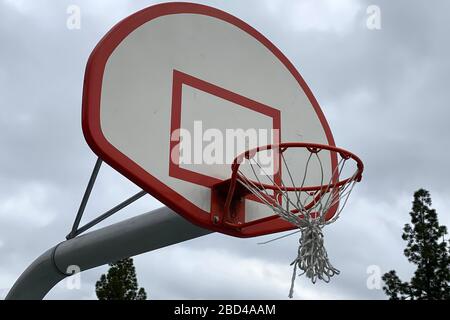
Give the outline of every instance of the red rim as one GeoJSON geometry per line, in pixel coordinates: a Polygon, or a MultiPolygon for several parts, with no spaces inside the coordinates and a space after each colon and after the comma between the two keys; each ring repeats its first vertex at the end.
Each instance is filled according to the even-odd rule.
{"type": "MultiPolygon", "coordinates": [[[[313,153],[317,153],[322,150],[326,150],[338,153],[343,159],[352,159],[357,163],[356,179],[357,183],[361,180],[364,167],[362,160],[354,154],[344,149],[334,146],[312,143],[290,142],[288,143],[283,143],[276,145],[271,144],[254,148],[246,151],[236,157],[233,162],[232,167],[232,179],[239,176],[238,170],[244,158],[249,159],[255,156],[259,151],[270,150],[276,148],[281,149],[281,153],[290,148],[305,148],[313,153]]],[[[267,184],[262,184],[258,182],[250,180],[252,182],[263,187],[263,188],[277,191],[281,188],[284,191],[320,191],[325,187],[332,188],[342,186],[352,180],[353,176],[346,179],[334,182],[335,183],[314,186],[302,187],[283,187],[267,184]]]]}
{"type": "MultiPolygon", "coordinates": [[[[283,191],[291,192],[292,191],[303,192],[316,191],[317,194],[308,206],[313,204],[318,199],[328,192],[338,192],[338,188],[354,180],[358,182],[361,180],[364,167],[362,160],[353,153],[341,148],[334,146],[313,143],[291,142],[289,143],[273,144],[257,147],[246,151],[237,156],[234,160],[232,166],[232,174],[231,181],[224,208],[226,214],[229,214],[231,204],[233,199],[237,181],[240,175],[255,185],[259,186],[263,189],[268,189],[276,192],[283,191]],[[337,153],[345,160],[350,159],[355,160],[357,167],[355,174],[348,178],[341,180],[333,174],[333,183],[315,186],[301,187],[281,187],[277,185],[263,184],[259,182],[248,179],[238,173],[239,168],[244,158],[248,159],[252,158],[260,151],[275,149],[276,148],[281,149],[280,154],[291,148],[305,148],[313,153],[317,153],[322,150],[326,150],[337,153]]],[[[276,215],[272,216],[239,225],[240,224],[225,223],[231,227],[248,227],[264,221],[267,222],[276,219],[276,215]]],[[[298,213],[298,210],[292,210],[291,213],[298,213]]],[[[275,198],[273,201],[277,201],[275,198]]]]}

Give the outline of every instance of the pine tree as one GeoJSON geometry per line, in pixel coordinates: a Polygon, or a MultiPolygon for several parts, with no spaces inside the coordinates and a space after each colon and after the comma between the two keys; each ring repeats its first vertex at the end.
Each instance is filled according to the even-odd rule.
{"type": "Polygon", "coordinates": [[[96,293],[99,300],[145,300],[147,296],[143,287],[138,290],[137,276],[136,276],[135,269],[132,258],[127,258],[114,263],[110,264],[110,268],[106,274],[108,275],[102,274],[100,279],[96,284],[96,293]]]}
{"type": "Polygon", "coordinates": [[[402,238],[407,244],[404,253],[409,262],[418,266],[410,282],[402,282],[399,278],[394,270],[387,273],[382,278],[385,283],[383,289],[391,300],[403,300],[407,299],[416,300],[427,300],[450,299],[450,252],[444,237],[447,233],[446,227],[439,225],[437,214],[435,210],[431,208],[432,203],[429,192],[423,189],[421,189],[414,193],[414,199],[411,213],[411,223],[404,226],[402,238]]]}

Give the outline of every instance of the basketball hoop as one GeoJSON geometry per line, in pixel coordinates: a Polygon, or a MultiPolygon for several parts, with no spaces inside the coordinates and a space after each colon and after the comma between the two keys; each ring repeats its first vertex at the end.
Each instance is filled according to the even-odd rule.
{"type": "Polygon", "coordinates": [[[243,238],[267,235],[299,228],[302,233],[298,257],[294,262],[294,274],[297,266],[314,282],[318,279],[327,280],[337,272],[328,262],[322,239],[322,227],[337,219],[355,183],[361,179],[363,163],[350,152],[334,147],[334,138],[327,120],[311,90],[293,64],[269,39],[240,19],[215,8],[191,3],[163,3],[144,9],[120,21],[99,43],[90,56],[86,68],[83,90],[82,127],[87,143],[100,158],[143,190],[82,227],[78,226],[93,183],[90,183],[69,237],[74,237],[145,194],[149,194],[195,225],[212,231],[243,238]],[[298,136],[307,137],[311,143],[278,143],[282,141],[295,141],[298,136]],[[348,174],[342,169],[348,163],[356,163],[355,171],[348,174]],[[272,141],[277,144],[252,149],[262,141],[272,141]],[[234,55],[230,60],[230,50],[234,52],[246,51],[246,55],[234,55]],[[270,70],[273,77],[263,77],[264,70],[270,70]],[[234,159],[231,173],[228,165],[234,159]]]}
{"type": "MultiPolygon", "coordinates": [[[[225,215],[232,218],[234,213],[230,209],[236,196],[235,192],[237,188],[245,187],[258,201],[270,207],[274,213],[298,228],[301,233],[297,257],[290,265],[294,265],[291,289],[288,297],[292,297],[297,267],[302,271],[299,276],[305,274],[314,284],[318,279],[328,282],[332,276],[340,272],[330,264],[324,244],[322,228],[335,221],[339,217],[356,182],[361,181],[363,169],[363,163],[357,156],[350,152],[333,146],[308,143],[282,143],[277,145],[268,145],[248,150],[236,157],[232,165],[232,175],[224,208],[225,215]],[[258,160],[258,155],[262,152],[272,152],[273,157],[287,174],[289,180],[276,179],[277,165],[274,172],[269,172],[258,160]],[[288,164],[284,154],[289,150],[300,149],[306,157],[301,169],[302,173],[293,174],[294,165],[297,170],[301,164],[288,164]],[[309,178],[308,173],[313,164],[320,169],[311,171],[320,172],[318,185],[308,185],[309,178]],[[344,179],[340,177],[348,167],[348,161],[354,162],[355,167],[353,173],[344,179]],[[323,162],[321,155],[328,152],[336,162],[333,166],[323,162]],[[326,177],[326,166],[333,168],[326,177]],[[247,167],[246,173],[241,167],[244,163],[247,167]]],[[[238,227],[239,225],[227,223],[231,226],[238,227]]]]}

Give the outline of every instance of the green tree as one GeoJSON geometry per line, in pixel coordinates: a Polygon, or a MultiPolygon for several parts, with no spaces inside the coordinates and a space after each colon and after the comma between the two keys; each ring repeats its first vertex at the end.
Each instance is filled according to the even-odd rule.
{"type": "Polygon", "coordinates": [[[99,300],[145,300],[147,296],[144,288],[138,288],[137,278],[136,276],[135,269],[132,258],[127,258],[114,263],[110,264],[110,268],[106,275],[102,274],[100,279],[96,284],[96,293],[99,300]]]}
{"type": "Polygon", "coordinates": [[[450,256],[449,247],[444,237],[447,233],[446,227],[439,225],[437,214],[435,210],[431,208],[432,203],[429,192],[423,189],[415,191],[412,209],[410,213],[411,219],[411,224],[406,224],[403,229],[402,239],[406,241],[407,243],[404,253],[409,262],[418,266],[410,282],[402,282],[399,278],[394,270],[385,274],[382,278],[385,283],[383,289],[391,300],[429,300],[450,299],[450,256]]]}

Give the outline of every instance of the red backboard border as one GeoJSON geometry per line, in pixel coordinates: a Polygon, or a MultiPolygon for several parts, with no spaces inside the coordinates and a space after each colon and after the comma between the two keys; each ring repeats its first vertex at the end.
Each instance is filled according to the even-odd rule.
{"type": "MultiPolygon", "coordinates": [[[[102,80],[107,60],[115,49],[130,33],[143,24],[156,18],[166,15],[187,13],[205,15],[219,19],[232,24],[256,39],[275,55],[290,72],[307,96],[315,111],[321,123],[326,135],[328,144],[335,147],[335,142],[328,124],[318,103],[304,80],[294,66],[280,50],[258,31],[241,20],[223,11],[204,5],[180,2],[172,2],[151,6],[135,13],[116,24],[102,39],[97,45],[89,57],[85,72],[82,107],[82,128],[86,141],[93,151],[104,161],[160,201],[193,223],[208,229],[239,237],[253,237],[293,229],[293,226],[280,218],[239,230],[213,224],[208,213],[202,210],[150,174],[113,146],[105,137],[101,129],[100,113],[102,80]]],[[[332,158],[332,167],[337,166],[337,158],[332,158]]]]}

